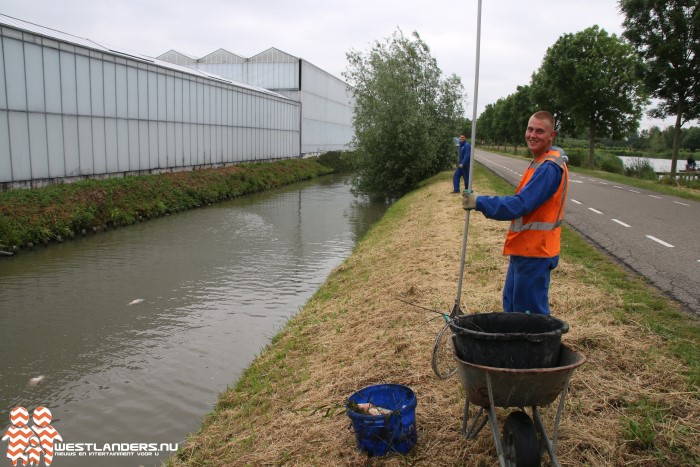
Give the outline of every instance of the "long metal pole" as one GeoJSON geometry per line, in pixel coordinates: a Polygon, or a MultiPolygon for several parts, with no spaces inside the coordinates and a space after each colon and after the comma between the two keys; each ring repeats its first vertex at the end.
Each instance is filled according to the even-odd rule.
{"type": "MultiPolygon", "coordinates": [[[[479,74],[480,52],[481,20],[482,0],[478,0],[477,29],[475,75],[472,119],[471,132],[471,155],[469,163],[469,173],[467,187],[467,191],[472,189],[473,166],[476,152],[476,131],[477,109],[478,96],[479,74]]],[[[456,314],[460,309],[460,299],[462,291],[463,276],[464,272],[470,213],[467,209],[465,216],[464,231],[462,243],[458,289],[452,315],[456,314]]]]}

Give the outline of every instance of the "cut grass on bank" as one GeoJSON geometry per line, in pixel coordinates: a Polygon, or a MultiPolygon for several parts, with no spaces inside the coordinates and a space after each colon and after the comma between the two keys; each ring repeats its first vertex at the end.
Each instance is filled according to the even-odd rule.
{"type": "MultiPolygon", "coordinates": [[[[448,195],[452,176],[445,172],[398,201],[359,243],[350,257],[328,277],[327,281],[240,377],[235,386],[220,395],[219,402],[197,433],[192,434],[168,464],[179,465],[492,465],[498,463],[491,435],[487,428],[470,442],[459,434],[465,395],[458,378],[442,381],[433,375],[429,360],[434,337],[443,324],[440,317],[403,302],[446,312],[454,305],[464,216],[459,197],[448,195]],[[416,392],[418,444],[408,455],[368,458],[358,450],[343,407],[346,398],[361,387],[387,382],[409,385],[416,392]]],[[[571,329],[563,340],[585,354],[589,361],[574,373],[560,428],[557,452],[562,465],[697,465],[700,461],[700,404],[697,375],[700,358],[697,321],[685,315],[676,304],[593,249],[571,231],[565,231],[560,265],[553,273],[550,300],[554,314],[569,323],[571,329]]],[[[499,311],[502,282],[509,261],[500,254],[507,224],[489,220],[477,213],[471,216],[462,304],[468,312],[499,311]]],[[[485,194],[511,194],[513,188],[477,165],[474,176],[474,189],[485,194]]],[[[550,431],[556,406],[543,409],[543,420],[550,431]]],[[[500,428],[509,411],[498,409],[500,428]]]]}

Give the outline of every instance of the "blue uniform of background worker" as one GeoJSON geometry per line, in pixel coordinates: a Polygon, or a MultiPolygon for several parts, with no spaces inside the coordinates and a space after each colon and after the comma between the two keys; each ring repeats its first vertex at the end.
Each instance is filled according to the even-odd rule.
{"type": "Polygon", "coordinates": [[[504,254],[511,255],[503,292],[503,306],[505,312],[525,312],[543,314],[550,314],[548,295],[551,271],[559,265],[560,235],[568,184],[567,157],[561,149],[551,146],[555,135],[553,118],[549,112],[536,112],[529,120],[526,135],[527,144],[533,155],[533,161],[525,172],[514,196],[480,196],[473,192],[464,194],[463,205],[464,209],[474,209],[483,213],[487,218],[512,221],[504,247],[504,254]]]}
{"type": "Polygon", "coordinates": [[[462,132],[459,136],[459,152],[458,165],[453,176],[453,193],[460,193],[460,177],[463,177],[465,190],[468,186],[468,180],[470,163],[471,149],[471,145],[466,140],[466,134],[462,132]]]}

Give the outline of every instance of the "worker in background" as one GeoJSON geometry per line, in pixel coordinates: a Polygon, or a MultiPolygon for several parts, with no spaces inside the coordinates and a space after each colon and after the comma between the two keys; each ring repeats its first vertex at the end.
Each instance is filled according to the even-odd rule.
{"type": "Polygon", "coordinates": [[[468,182],[470,162],[471,152],[471,145],[466,140],[466,134],[462,132],[459,136],[459,150],[458,165],[453,175],[453,189],[452,193],[460,193],[460,178],[464,179],[465,190],[468,186],[468,182]]]}
{"type": "Polygon", "coordinates": [[[463,196],[463,207],[467,210],[475,209],[491,219],[511,221],[502,254],[511,256],[503,290],[503,307],[505,312],[522,312],[542,314],[550,314],[548,295],[551,271],[557,267],[559,259],[561,229],[569,179],[566,156],[562,150],[553,146],[555,135],[555,120],[551,113],[541,110],[530,117],[525,134],[526,142],[533,156],[533,160],[525,171],[513,196],[481,196],[473,192],[465,192],[463,196]]]}

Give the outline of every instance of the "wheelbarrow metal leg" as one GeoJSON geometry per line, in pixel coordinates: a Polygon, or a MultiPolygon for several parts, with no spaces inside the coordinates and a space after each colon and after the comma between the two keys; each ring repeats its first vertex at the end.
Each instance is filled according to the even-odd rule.
{"type": "Polygon", "coordinates": [[[503,447],[503,443],[499,433],[495,408],[491,379],[490,375],[487,371],[486,378],[490,405],[488,419],[494,442],[495,443],[500,466],[503,467],[507,467],[503,447]]]}
{"type": "Polygon", "coordinates": [[[488,421],[488,417],[485,413],[485,409],[480,407],[471,424],[467,430],[467,425],[469,417],[469,400],[467,399],[465,406],[463,418],[462,429],[463,436],[467,439],[474,439],[488,421]]]}
{"type": "Polygon", "coordinates": [[[534,421],[537,429],[540,434],[541,441],[544,445],[549,455],[552,465],[556,467],[560,467],[560,464],[556,455],[556,448],[554,447],[547,434],[538,410],[537,407],[532,407],[534,421]]]}
{"type": "Polygon", "coordinates": [[[552,442],[554,450],[556,451],[557,446],[558,432],[561,415],[563,411],[565,405],[565,401],[568,393],[568,387],[570,379],[571,374],[568,375],[570,376],[566,379],[563,390],[561,394],[557,412],[555,419],[555,422],[553,430],[553,437],[552,442]]]}
{"type": "MultiPolygon", "coordinates": [[[[463,413],[462,426],[461,430],[465,437],[469,438],[469,437],[466,430],[467,422],[468,424],[469,412],[470,402],[468,396],[466,397],[463,413]]],[[[477,413],[478,417],[479,413],[477,413]]]]}
{"type": "Polygon", "coordinates": [[[561,393],[553,429],[553,435],[551,439],[548,436],[537,407],[533,406],[532,409],[536,427],[540,433],[542,441],[550,457],[552,465],[556,466],[560,465],[556,454],[558,435],[559,426],[567,395],[568,395],[568,387],[571,375],[570,373],[565,382],[563,389],[561,393]]]}

